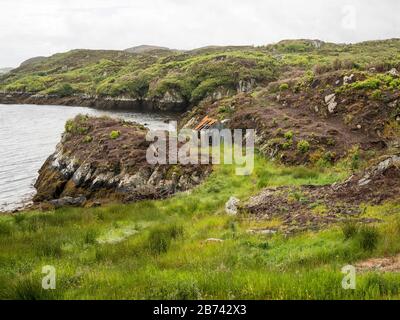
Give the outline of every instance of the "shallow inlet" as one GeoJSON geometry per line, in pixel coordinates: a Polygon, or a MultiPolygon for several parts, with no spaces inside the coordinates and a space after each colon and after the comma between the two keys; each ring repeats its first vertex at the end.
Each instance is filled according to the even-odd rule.
{"type": "Polygon", "coordinates": [[[0,212],[14,210],[28,203],[35,192],[33,185],[38,175],[38,171],[48,156],[54,152],[56,144],[60,141],[61,135],[64,130],[65,121],[79,114],[87,114],[95,116],[107,115],[113,117],[121,118],[143,124],[153,130],[167,129],[168,125],[165,121],[176,118],[176,114],[166,113],[143,113],[127,111],[107,111],[92,109],[84,107],[75,107],[39,105],[0,105],[0,212]]]}

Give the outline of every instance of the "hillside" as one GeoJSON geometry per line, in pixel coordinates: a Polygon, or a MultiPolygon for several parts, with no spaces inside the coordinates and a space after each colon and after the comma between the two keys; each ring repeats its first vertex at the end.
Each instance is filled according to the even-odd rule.
{"type": "Polygon", "coordinates": [[[122,51],[76,50],[65,53],[56,54],[50,57],[22,65],[5,76],[0,78],[0,90],[10,94],[15,93],[23,93],[57,97],[69,97],[74,95],[89,96],[100,98],[122,98],[170,103],[179,105],[181,110],[195,106],[206,97],[217,97],[221,95],[232,95],[241,91],[250,91],[256,88],[266,87],[269,83],[293,77],[307,77],[312,73],[320,73],[334,69],[353,69],[364,72],[374,68],[378,71],[386,71],[398,65],[400,40],[375,41],[351,45],[339,45],[312,40],[292,40],[262,47],[211,47],[185,52],[180,52],[161,50],[133,53],[122,51]]]}

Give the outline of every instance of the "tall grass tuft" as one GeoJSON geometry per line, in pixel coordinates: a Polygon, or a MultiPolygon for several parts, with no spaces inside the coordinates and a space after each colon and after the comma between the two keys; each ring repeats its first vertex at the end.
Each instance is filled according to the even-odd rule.
{"type": "Polygon", "coordinates": [[[26,277],[19,280],[14,284],[10,286],[7,290],[2,290],[1,297],[5,299],[24,300],[48,300],[61,299],[63,295],[63,291],[59,288],[52,290],[46,290],[42,288],[41,283],[41,279],[39,278],[26,277]]]}
{"type": "Polygon", "coordinates": [[[357,235],[358,231],[358,227],[356,223],[352,222],[346,222],[346,223],[342,225],[341,229],[345,240],[348,240],[353,238],[357,235]]]}
{"type": "Polygon", "coordinates": [[[152,229],[150,232],[148,240],[149,247],[150,253],[158,255],[167,252],[170,246],[172,240],[175,240],[183,237],[184,231],[183,226],[174,225],[166,227],[160,227],[152,229]]]}
{"type": "Polygon", "coordinates": [[[372,226],[363,226],[358,233],[358,242],[361,248],[366,251],[373,251],[377,247],[380,236],[380,234],[377,228],[372,226]]]}
{"type": "Polygon", "coordinates": [[[84,235],[84,243],[89,245],[97,243],[97,238],[98,234],[97,230],[93,229],[90,229],[86,231],[84,235]]]}

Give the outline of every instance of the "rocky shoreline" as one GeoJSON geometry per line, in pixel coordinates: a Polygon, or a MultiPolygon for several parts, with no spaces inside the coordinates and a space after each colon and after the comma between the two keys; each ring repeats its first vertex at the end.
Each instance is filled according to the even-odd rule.
{"type": "Polygon", "coordinates": [[[188,105],[185,101],[170,99],[151,100],[147,99],[137,99],[126,97],[104,97],[81,94],[81,95],[76,94],[71,96],[46,95],[26,93],[25,92],[17,93],[10,93],[0,92],[0,104],[25,104],[48,105],[79,106],[107,110],[124,110],[147,111],[145,112],[154,111],[183,112],[187,110],[188,105]]]}

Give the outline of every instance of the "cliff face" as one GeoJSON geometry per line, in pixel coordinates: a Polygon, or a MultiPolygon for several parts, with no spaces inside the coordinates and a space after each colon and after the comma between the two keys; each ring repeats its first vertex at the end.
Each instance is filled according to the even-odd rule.
{"type": "Polygon", "coordinates": [[[50,156],[40,170],[38,179],[35,184],[37,191],[34,201],[38,202],[49,201],[55,205],[92,203],[98,201],[103,202],[115,200],[124,201],[133,201],[141,199],[154,199],[168,196],[176,192],[190,189],[199,183],[211,170],[206,166],[181,166],[149,165],[146,160],[146,151],[150,143],[145,141],[147,129],[137,124],[105,118],[90,118],[86,116],[78,116],[73,120],[68,121],[66,125],[66,131],[56,149],[55,153],[50,156]]]}

